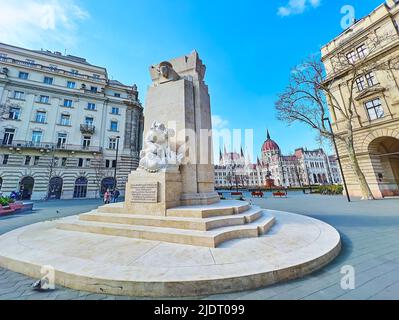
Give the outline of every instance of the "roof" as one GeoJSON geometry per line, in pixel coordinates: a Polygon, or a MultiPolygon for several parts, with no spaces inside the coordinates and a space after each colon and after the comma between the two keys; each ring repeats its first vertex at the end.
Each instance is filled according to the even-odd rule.
{"type": "Polygon", "coordinates": [[[47,50],[42,49],[40,50],[35,50],[29,49],[0,42],[0,45],[16,49],[30,52],[35,54],[39,54],[68,61],[81,64],[83,65],[106,70],[105,69],[105,67],[101,67],[96,65],[91,64],[84,58],[72,55],[64,55],[60,52],[54,52],[47,50]]]}
{"type": "Polygon", "coordinates": [[[81,57],[70,55],[62,55],[62,53],[58,52],[53,52],[46,50],[42,50],[31,50],[36,53],[45,55],[61,59],[78,63],[90,66],[93,66],[89,63],[88,63],[86,59],[81,57]]]}
{"type": "Polygon", "coordinates": [[[280,149],[278,145],[275,141],[271,139],[269,131],[267,131],[267,139],[264,143],[262,147],[262,152],[275,151],[280,151],[280,149]]]}

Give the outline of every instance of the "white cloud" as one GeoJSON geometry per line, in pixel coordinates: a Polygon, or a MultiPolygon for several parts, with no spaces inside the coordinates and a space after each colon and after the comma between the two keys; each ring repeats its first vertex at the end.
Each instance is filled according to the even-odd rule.
{"type": "Polygon", "coordinates": [[[0,42],[8,43],[21,46],[33,46],[37,48],[39,46],[45,47],[49,45],[53,45],[57,46],[62,45],[65,47],[73,46],[76,42],[77,30],[78,22],[88,18],[89,14],[81,8],[72,0],[0,0],[0,42]]]}
{"type": "Polygon", "coordinates": [[[212,115],[212,128],[215,129],[219,130],[227,128],[227,127],[229,124],[229,122],[221,117],[222,116],[216,115],[212,115]]]}
{"type": "Polygon", "coordinates": [[[317,8],[320,4],[321,0],[289,0],[289,1],[286,6],[281,6],[278,10],[278,15],[284,17],[292,15],[302,14],[303,13],[309,8],[317,8]]]}

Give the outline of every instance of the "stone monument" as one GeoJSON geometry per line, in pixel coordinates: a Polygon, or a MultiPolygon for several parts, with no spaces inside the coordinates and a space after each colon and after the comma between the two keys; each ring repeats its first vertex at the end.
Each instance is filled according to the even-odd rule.
{"type": "Polygon", "coordinates": [[[145,145],[141,155],[140,165],[138,170],[130,175],[127,183],[125,208],[126,212],[133,213],[156,215],[166,215],[166,209],[182,205],[205,205],[218,202],[219,198],[214,188],[214,169],[212,161],[212,144],[210,100],[207,86],[204,81],[205,67],[195,50],[190,55],[177,58],[170,61],[151,66],[150,71],[152,83],[148,91],[145,113],[145,123],[144,127],[145,145]]]}

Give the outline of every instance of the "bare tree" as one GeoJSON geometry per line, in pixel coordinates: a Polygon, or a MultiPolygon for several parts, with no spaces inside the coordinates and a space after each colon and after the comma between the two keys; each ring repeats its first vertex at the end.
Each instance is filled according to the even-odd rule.
{"type": "Polygon", "coordinates": [[[102,182],[105,177],[105,162],[104,157],[102,153],[100,153],[95,156],[92,162],[92,167],[94,170],[95,174],[95,178],[94,178],[96,186],[97,186],[96,197],[100,197],[101,195],[102,182]]]}
{"type": "Polygon", "coordinates": [[[289,84],[279,98],[275,105],[277,112],[278,119],[290,124],[297,122],[303,123],[318,131],[320,137],[332,140],[334,138],[345,146],[349,159],[349,163],[357,178],[362,192],[363,199],[374,199],[364,174],[361,169],[356,155],[354,143],[354,127],[356,123],[360,124],[360,117],[356,110],[355,99],[357,80],[361,76],[371,71],[382,71],[393,75],[392,70],[397,70],[399,65],[399,59],[395,57],[391,59],[383,61],[378,60],[375,53],[392,42],[394,36],[388,35],[369,39],[364,56],[355,55],[349,58],[346,51],[335,55],[331,62],[332,71],[327,75],[323,64],[318,58],[313,56],[292,70],[289,84]],[[343,124],[345,129],[339,133],[331,133],[324,120],[329,116],[329,106],[343,124]],[[337,99],[332,90],[338,83],[347,87],[349,94],[347,98],[337,99]]]}

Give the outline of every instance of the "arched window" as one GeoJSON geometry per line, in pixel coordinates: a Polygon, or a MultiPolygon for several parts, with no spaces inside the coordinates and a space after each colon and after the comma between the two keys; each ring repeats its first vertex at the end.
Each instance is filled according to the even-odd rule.
{"type": "Polygon", "coordinates": [[[76,198],[86,198],[87,194],[87,188],[88,182],[87,178],[83,177],[79,177],[75,182],[74,193],[73,197],[76,198]]]}

